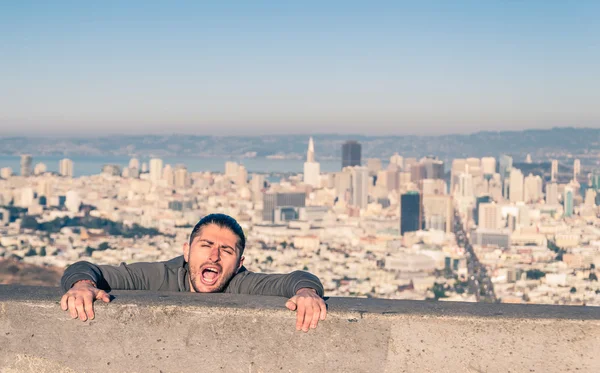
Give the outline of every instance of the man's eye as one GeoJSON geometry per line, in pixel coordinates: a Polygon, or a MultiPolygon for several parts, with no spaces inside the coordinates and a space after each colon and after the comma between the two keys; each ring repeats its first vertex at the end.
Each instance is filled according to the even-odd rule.
{"type": "Polygon", "coordinates": [[[233,255],[234,254],[233,251],[229,250],[225,250],[225,253],[229,255],[233,255]]]}

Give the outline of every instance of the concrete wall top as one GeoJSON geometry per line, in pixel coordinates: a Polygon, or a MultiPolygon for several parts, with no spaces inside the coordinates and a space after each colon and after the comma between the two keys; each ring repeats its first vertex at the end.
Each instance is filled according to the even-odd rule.
{"type": "Polygon", "coordinates": [[[295,313],[285,308],[285,298],[235,295],[124,291],[113,291],[114,300],[108,304],[96,303],[96,319],[85,323],[71,318],[59,305],[61,291],[57,288],[0,285],[0,372],[91,372],[112,371],[135,372],[185,372],[213,370],[227,372],[481,372],[600,372],[600,308],[586,307],[411,301],[346,298],[328,298],[328,318],[315,329],[307,333],[295,331],[295,313]]]}

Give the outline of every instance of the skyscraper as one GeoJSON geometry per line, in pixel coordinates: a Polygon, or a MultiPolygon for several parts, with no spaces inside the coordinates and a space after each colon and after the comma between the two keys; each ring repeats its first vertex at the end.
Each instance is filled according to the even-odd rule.
{"type": "Polygon", "coordinates": [[[361,144],[356,141],[346,141],[342,146],[342,169],[346,167],[361,166],[361,144]]]}
{"type": "Polygon", "coordinates": [[[32,172],[32,167],[31,169],[32,161],[32,156],[28,154],[25,154],[21,155],[21,164],[20,162],[21,168],[21,176],[27,177],[31,176],[32,172]]]}
{"type": "Polygon", "coordinates": [[[558,160],[554,159],[551,163],[551,181],[553,182],[557,180],[558,172],[558,160]]]}
{"type": "Polygon", "coordinates": [[[315,150],[313,138],[311,137],[309,141],[307,153],[307,159],[304,165],[304,183],[312,186],[316,188],[320,186],[320,164],[315,161],[315,150]]]}
{"type": "Polygon", "coordinates": [[[422,212],[425,228],[428,230],[441,230],[449,233],[452,231],[453,209],[452,198],[447,195],[426,195],[424,194],[422,198],[422,212]]]}
{"type": "Polygon", "coordinates": [[[484,175],[492,175],[497,172],[496,171],[496,159],[493,157],[482,157],[481,162],[482,170],[484,175]]]}
{"type": "Polygon", "coordinates": [[[524,181],[524,201],[527,203],[531,203],[539,201],[542,196],[543,182],[540,176],[536,175],[529,174],[524,181]]]}
{"type": "Polygon", "coordinates": [[[510,172],[509,183],[510,190],[509,193],[509,200],[514,203],[519,202],[524,202],[524,177],[520,169],[513,168],[510,172]]]}
{"type": "Polygon", "coordinates": [[[506,199],[508,196],[508,184],[507,180],[509,180],[511,168],[512,170],[513,161],[512,157],[503,154],[500,158],[499,163],[499,171],[503,185],[503,194],[506,199]]]}
{"type": "Polygon", "coordinates": [[[573,216],[574,208],[573,200],[574,198],[574,194],[573,189],[569,186],[565,188],[564,193],[563,205],[564,209],[564,216],[567,217],[571,217],[573,216]]]}
{"type": "Polygon", "coordinates": [[[549,205],[557,205],[558,203],[558,187],[557,183],[551,183],[546,185],[546,204],[549,205]]]}
{"type": "Polygon", "coordinates": [[[189,188],[191,185],[191,181],[187,168],[183,165],[178,165],[175,167],[174,178],[174,186],[177,188],[189,188]]]}
{"type": "Polygon", "coordinates": [[[581,173],[581,163],[579,159],[575,159],[574,161],[573,172],[573,179],[577,181],[578,177],[581,173]]]}
{"type": "Polygon", "coordinates": [[[157,183],[158,181],[162,179],[163,166],[163,162],[162,160],[157,158],[154,158],[150,160],[150,179],[153,183],[157,183]]]}
{"type": "Polygon", "coordinates": [[[412,191],[401,195],[400,202],[400,232],[402,236],[407,232],[413,232],[421,229],[421,195],[417,192],[412,191]]]}
{"type": "Polygon", "coordinates": [[[502,219],[500,206],[499,206],[494,203],[483,203],[479,205],[479,214],[478,219],[479,227],[483,229],[491,229],[495,230],[500,228],[502,219]]]}
{"type": "Polygon", "coordinates": [[[351,167],[352,183],[352,205],[361,208],[366,208],[368,204],[368,195],[370,178],[368,168],[364,167],[357,166],[352,168],[351,167]]]}
{"type": "Polygon", "coordinates": [[[73,177],[73,161],[69,159],[66,158],[59,161],[59,173],[61,176],[68,177],[73,177]]]}

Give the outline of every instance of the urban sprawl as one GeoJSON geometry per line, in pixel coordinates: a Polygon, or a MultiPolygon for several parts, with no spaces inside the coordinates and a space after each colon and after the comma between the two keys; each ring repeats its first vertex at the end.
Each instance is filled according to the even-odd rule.
{"type": "Polygon", "coordinates": [[[270,183],[266,174],[249,174],[244,165],[227,161],[224,173],[189,172],[184,165],[165,165],[157,157],[144,164],[134,157],[127,166],[106,165],[98,175],[73,178],[73,161],[61,159],[58,173],[47,172],[44,163],[33,164],[32,155],[22,155],[20,175],[14,175],[10,168],[0,169],[0,258],[11,258],[34,264],[64,268],[75,261],[87,260],[100,264],[168,260],[180,254],[194,224],[205,214],[217,212],[231,215],[239,221],[247,234],[246,267],[254,271],[273,273],[304,269],[320,277],[329,296],[340,296],[575,305],[600,305],[600,287],[596,269],[600,264],[600,174],[582,171],[580,161],[574,158],[570,174],[560,173],[558,160],[551,160],[549,173],[528,173],[517,167],[510,156],[454,159],[446,175],[444,162],[432,156],[418,160],[394,154],[384,168],[381,159],[361,160],[361,144],[350,140],[342,145],[342,163],[339,173],[322,173],[316,159],[314,141],[310,139],[303,173],[270,183]]]}

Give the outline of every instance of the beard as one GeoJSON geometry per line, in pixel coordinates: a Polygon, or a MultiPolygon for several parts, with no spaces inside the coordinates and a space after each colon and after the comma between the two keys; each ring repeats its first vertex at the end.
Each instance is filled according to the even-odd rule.
{"type": "Polygon", "coordinates": [[[229,272],[225,272],[220,264],[209,262],[205,262],[198,266],[192,265],[191,261],[189,264],[190,272],[190,282],[195,292],[200,293],[207,293],[205,292],[214,293],[223,292],[227,286],[232,277],[235,275],[236,271],[235,269],[229,272]],[[202,273],[204,268],[209,265],[215,267],[219,267],[219,277],[217,281],[214,285],[207,285],[202,282],[202,273]],[[201,287],[208,288],[208,290],[203,290],[201,287]]]}

